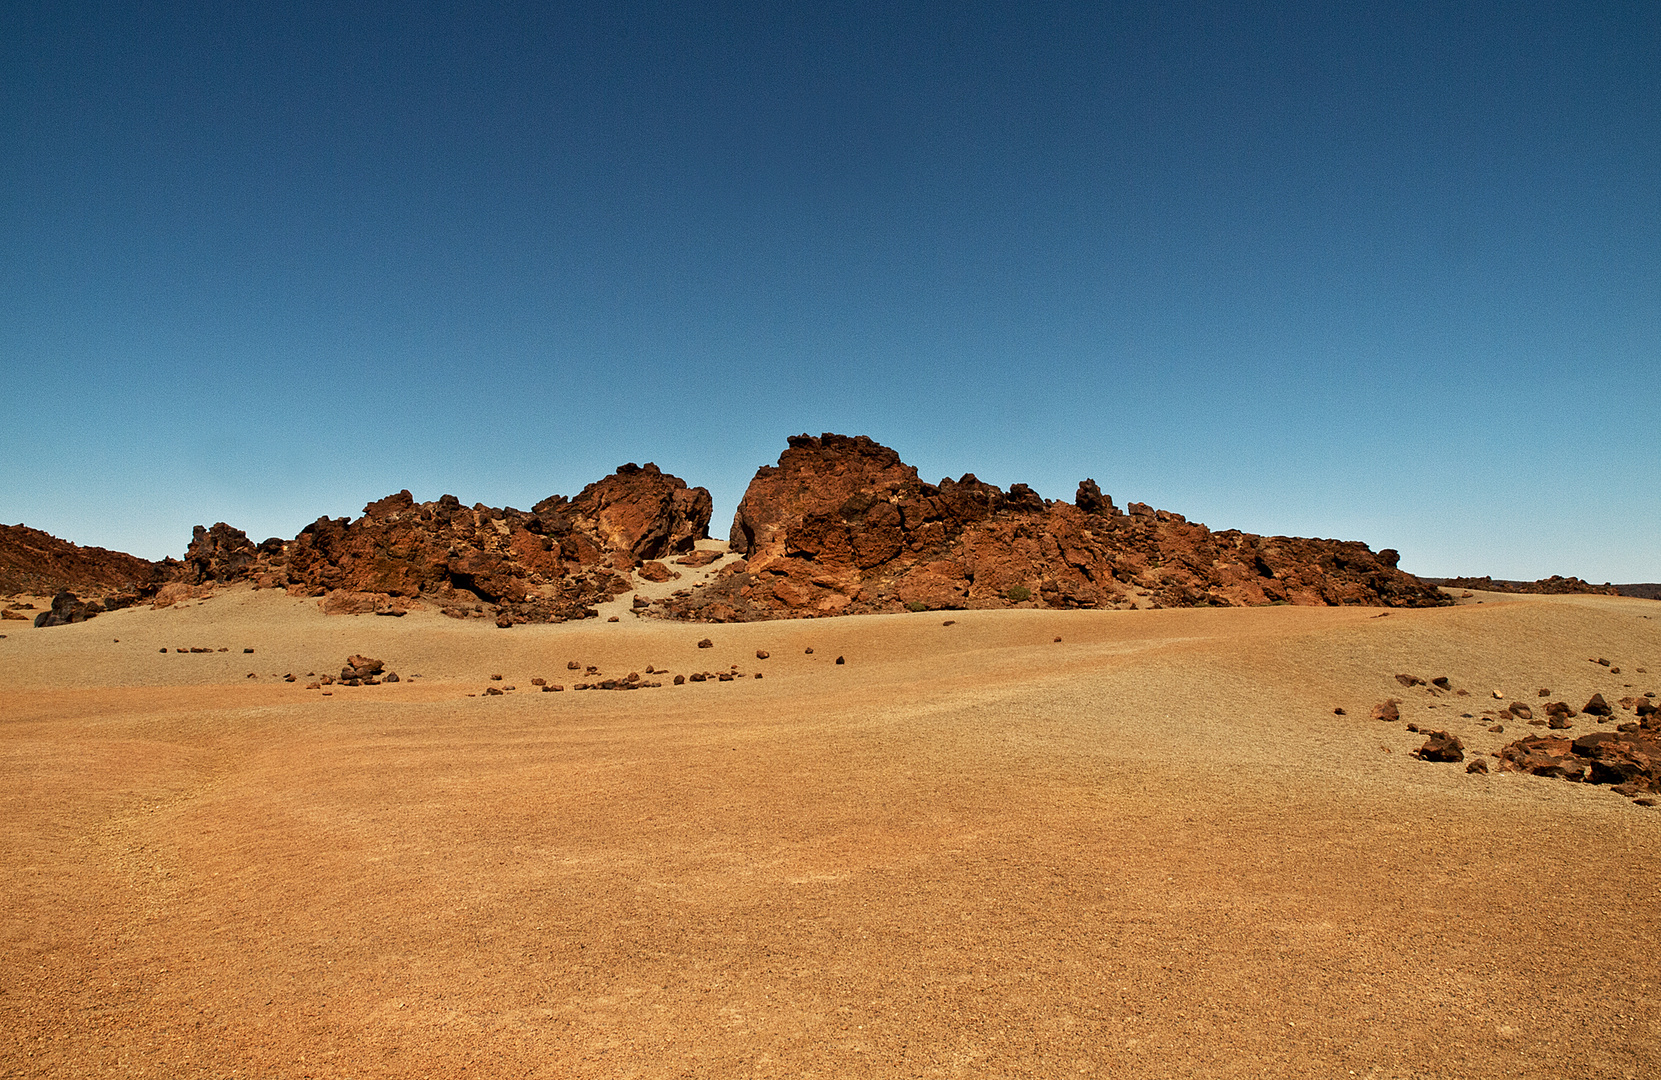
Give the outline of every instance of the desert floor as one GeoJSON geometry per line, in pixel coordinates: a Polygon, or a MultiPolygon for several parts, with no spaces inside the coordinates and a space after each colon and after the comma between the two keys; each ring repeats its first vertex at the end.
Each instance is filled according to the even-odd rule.
{"type": "Polygon", "coordinates": [[[1660,688],[1661,603],[1598,597],[1478,597],[1444,610],[1312,609],[944,613],[720,626],[621,621],[500,629],[435,615],[324,617],[311,601],[235,590],[183,607],[121,611],[59,629],[0,622],[0,1077],[342,1077],[1004,1077],[1658,1077],[1661,1065],[1661,814],[1597,787],[1420,762],[1407,722],[1455,731],[1478,757],[1535,728],[1488,733],[1495,697],[1616,698],[1660,688]],[[532,676],[571,686],[570,659],[620,675],[739,669],[741,678],[623,692],[536,692],[532,676]],[[335,673],[353,651],[384,658],[399,684],[306,691],[307,672],[335,673]],[[1465,697],[1397,685],[1395,673],[1449,677],[1465,697]],[[1372,704],[1401,697],[1402,723],[1369,720],[1372,704]]]}

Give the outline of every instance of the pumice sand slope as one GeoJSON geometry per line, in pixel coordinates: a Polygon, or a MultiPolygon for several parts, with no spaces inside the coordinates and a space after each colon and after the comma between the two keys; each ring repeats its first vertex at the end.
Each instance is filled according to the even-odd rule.
{"type": "Polygon", "coordinates": [[[1661,813],[1597,787],[1416,761],[1409,721],[1458,733],[1474,758],[1534,729],[1489,734],[1493,694],[1611,699],[1661,688],[1661,604],[1615,597],[1478,597],[1455,608],[957,612],[738,625],[601,622],[501,629],[418,611],[403,618],[333,617],[275,592],[232,592],[175,609],[118,611],[79,625],[37,630],[12,622],[0,644],[0,1077],[1073,1077],[1657,1077],[1661,1063],[1661,813]],[[608,677],[738,670],[742,677],[622,692],[537,692],[532,677],[572,685],[572,659],[608,677]],[[349,652],[381,657],[401,683],[307,691],[306,672],[337,673],[349,652]],[[1396,673],[1448,677],[1470,697],[1400,687],[1396,673]],[[1401,723],[1367,719],[1384,697],[1403,699],[1401,723]]]}

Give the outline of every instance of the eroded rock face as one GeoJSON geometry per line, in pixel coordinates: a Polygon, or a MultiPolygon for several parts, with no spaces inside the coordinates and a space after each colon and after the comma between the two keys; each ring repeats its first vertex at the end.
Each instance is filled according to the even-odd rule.
{"type": "Polygon", "coordinates": [[[1002,490],[969,474],[928,485],[892,450],[862,436],[794,436],[777,464],[757,471],[735,516],[730,541],[745,563],[715,584],[665,605],[673,616],[724,621],[878,611],[1002,607],[1095,608],[1129,604],[1133,594],[1164,606],[1237,606],[1266,604],[1436,606],[1450,602],[1438,590],[1397,569],[1395,551],[1374,552],[1359,542],[1257,536],[1235,531],[1216,532],[1175,514],[1133,503],[1122,513],[1091,479],[1080,484],[1074,503],[1048,502],[1023,484],[1002,490]]]}
{"type": "Polygon", "coordinates": [[[190,584],[236,580],[244,576],[255,563],[258,552],[243,530],[235,529],[222,521],[209,528],[199,525],[194,528],[192,540],[185,553],[184,567],[180,577],[190,584]]]}
{"type": "Polygon", "coordinates": [[[243,533],[224,525],[198,530],[185,563],[187,573],[210,583],[249,580],[263,587],[284,588],[293,595],[317,597],[329,613],[398,615],[423,598],[457,617],[493,617],[513,622],[544,622],[591,616],[595,605],[631,589],[629,574],[640,560],[692,549],[696,540],[707,537],[711,496],[650,465],[630,465],[586,488],[573,501],[557,495],[539,502],[531,512],[463,504],[453,496],[418,504],[406,490],[368,504],[358,519],[320,517],[292,540],[251,544],[243,533]]]}
{"type": "Polygon", "coordinates": [[[713,502],[705,488],[689,488],[683,480],[661,472],[653,462],[641,467],[629,462],[601,481],[591,484],[567,504],[557,496],[536,505],[536,513],[562,511],[570,515],[574,528],[594,534],[605,548],[630,554],[635,560],[653,560],[694,550],[695,540],[707,538],[713,502]]]}

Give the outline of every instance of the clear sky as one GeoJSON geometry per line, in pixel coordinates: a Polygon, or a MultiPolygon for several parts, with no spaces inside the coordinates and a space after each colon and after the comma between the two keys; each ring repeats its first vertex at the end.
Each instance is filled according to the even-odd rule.
{"type": "Polygon", "coordinates": [[[1221,528],[1347,538],[1399,549],[1417,573],[1661,581],[1661,4],[866,3],[792,4],[0,3],[0,520],[151,557],[182,553],[193,524],[226,520],[262,540],[397,490],[522,507],[647,459],[713,492],[720,537],[750,476],[797,432],[867,434],[895,448],[930,481],[966,472],[1067,500],[1089,475],[1119,502],[1145,501],[1221,528]]]}

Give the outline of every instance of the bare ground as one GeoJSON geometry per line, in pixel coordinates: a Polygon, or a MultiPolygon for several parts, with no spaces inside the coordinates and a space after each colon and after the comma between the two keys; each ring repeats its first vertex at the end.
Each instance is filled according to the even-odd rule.
{"type": "Polygon", "coordinates": [[[1494,690],[1533,701],[1540,687],[1572,702],[1660,689],[1661,609],[1650,601],[1595,597],[1492,598],[1443,610],[1307,609],[938,613],[728,627],[625,622],[502,629],[432,615],[332,617],[277,593],[233,592],[181,608],[116,612],[69,628],[0,624],[0,1043],[1,1077],[804,1077],[1095,1076],[1652,1077],[1661,1074],[1661,814],[1599,788],[1418,762],[1407,721],[1453,730],[1479,755],[1533,729],[1488,734],[1494,690]],[[534,693],[533,675],[570,685],[572,658],[605,673],[740,669],[743,678],[625,692],[534,693]],[[334,672],[349,651],[373,654],[413,681],[304,691],[305,672],[334,672]],[[1401,688],[1394,673],[1449,676],[1469,698],[1401,688]],[[1384,696],[1404,698],[1402,724],[1366,719],[1384,696]]]}

